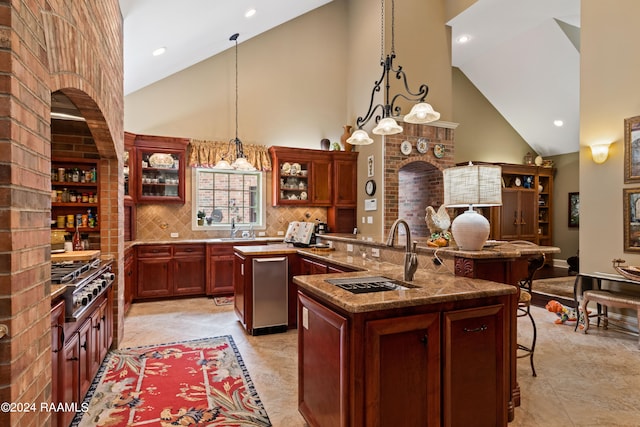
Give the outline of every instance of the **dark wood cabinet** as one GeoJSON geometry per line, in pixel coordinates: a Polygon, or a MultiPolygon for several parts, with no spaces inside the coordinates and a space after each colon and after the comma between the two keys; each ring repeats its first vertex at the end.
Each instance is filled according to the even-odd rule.
{"type": "Polygon", "coordinates": [[[311,258],[303,255],[299,255],[299,267],[300,275],[308,275],[332,273],[336,273],[357,271],[351,268],[339,265],[315,258],[311,258]]]}
{"type": "Polygon", "coordinates": [[[207,295],[215,296],[226,295],[232,295],[234,291],[233,281],[234,263],[233,245],[207,245],[207,295]]]}
{"type": "Polygon", "coordinates": [[[312,165],[311,167],[312,179],[310,183],[311,187],[310,196],[311,194],[311,205],[316,206],[330,206],[332,202],[332,192],[335,184],[332,179],[332,163],[331,158],[326,156],[322,152],[311,154],[311,161],[312,165]]]}
{"type": "MultiPolygon", "coordinates": [[[[61,379],[62,401],[67,404],[81,401],[80,388],[80,353],[79,334],[76,332],[69,336],[65,344],[63,352],[64,362],[64,374],[61,379]]],[[[68,426],[71,422],[75,414],[72,412],[61,412],[62,426],[68,426]]]]}
{"type": "Polygon", "coordinates": [[[124,313],[126,314],[130,308],[134,298],[136,281],[135,276],[136,269],[135,268],[135,252],[133,248],[129,248],[125,251],[124,258],[124,313]]]}
{"type": "Polygon", "coordinates": [[[143,245],[137,246],[136,255],[137,262],[136,275],[137,282],[135,299],[156,298],[190,295],[205,295],[205,244],[175,244],[173,245],[143,245]]]}
{"type": "Polygon", "coordinates": [[[452,426],[457,425],[506,426],[510,396],[508,386],[508,320],[505,315],[506,306],[510,303],[509,296],[500,296],[360,313],[352,313],[326,303],[302,289],[298,293],[299,409],[309,426],[383,426],[400,424],[404,426],[452,426]]]}
{"type": "Polygon", "coordinates": [[[129,160],[125,175],[126,193],[137,203],[185,203],[185,190],[186,150],[189,140],[185,138],[132,134],[125,134],[125,148],[129,154],[129,160]]]}
{"type": "Polygon", "coordinates": [[[490,238],[498,240],[527,240],[537,244],[549,246],[553,244],[553,185],[555,169],[533,165],[499,164],[502,169],[503,186],[502,195],[502,207],[490,208],[491,233],[490,238]]]}
{"type": "MultiPolygon", "coordinates": [[[[64,300],[59,300],[53,303],[50,315],[51,327],[52,370],[51,381],[51,403],[56,404],[63,402],[62,397],[64,393],[63,383],[65,370],[64,369],[66,363],[64,350],[65,342],[64,329],[65,315],[64,300]]],[[[69,424],[64,422],[64,412],[54,412],[51,416],[52,427],[61,427],[69,424]]]]}

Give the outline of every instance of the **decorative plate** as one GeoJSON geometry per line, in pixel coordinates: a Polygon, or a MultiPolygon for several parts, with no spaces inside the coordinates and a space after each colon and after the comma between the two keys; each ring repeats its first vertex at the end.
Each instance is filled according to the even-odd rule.
{"type": "Polygon", "coordinates": [[[424,154],[428,151],[428,143],[426,139],[427,138],[419,138],[417,142],[416,148],[419,153],[424,154]]]}
{"type": "Polygon", "coordinates": [[[282,173],[287,174],[289,174],[291,170],[291,165],[287,162],[286,162],[282,164],[282,173]]]}
{"type": "Polygon", "coordinates": [[[223,214],[221,210],[219,209],[214,209],[211,216],[213,221],[214,222],[218,223],[222,221],[223,217],[223,214]]]}
{"type": "Polygon", "coordinates": [[[301,170],[301,168],[300,164],[296,163],[294,163],[291,165],[290,174],[295,175],[299,174],[301,170]]]}
{"type": "Polygon", "coordinates": [[[434,154],[436,158],[442,158],[445,154],[445,148],[443,144],[435,144],[434,147],[434,154]]]}
{"type": "Polygon", "coordinates": [[[307,200],[308,196],[306,192],[305,193],[304,191],[300,193],[300,199],[303,200],[307,200]]]}
{"type": "Polygon", "coordinates": [[[170,168],[174,166],[174,158],[170,154],[162,153],[153,153],[149,158],[149,166],[156,168],[170,168]]]}
{"type": "Polygon", "coordinates": [[[412,144],[408,141],[406,140],[402,142],[400,147],[401,153],[405,155],[409,155],[410,154],[412,149],[412,144]]]}

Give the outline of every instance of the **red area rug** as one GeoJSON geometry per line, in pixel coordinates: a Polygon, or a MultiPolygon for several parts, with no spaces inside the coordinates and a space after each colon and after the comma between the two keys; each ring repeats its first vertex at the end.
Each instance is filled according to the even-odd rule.
{"type": "Polygon", "coordinates": [[[87,411],[76,415],[71,426],[190,426],[194,427],[215,426],[272,426],[231,335],[198,340],[118,350],[109,353],[86,397],[84,406],[89,402],[87,411]]]}

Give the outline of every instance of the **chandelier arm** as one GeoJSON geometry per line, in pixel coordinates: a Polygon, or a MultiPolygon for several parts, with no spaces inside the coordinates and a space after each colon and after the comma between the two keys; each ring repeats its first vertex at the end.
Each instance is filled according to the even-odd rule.
{"type": "MultiPolygon", "coordinates": [[[[385,60],[381,60],[380,64],[383,68],[383,70],[379,80],[375,81],[374,86],[371,93],[369,107],[367,112],[364,116],[359,116],[356,121],[356,124],[359,130],[372,118],[374,113],[376,109],[381,108],[382,110],[382,114],[384,117],[385,109],[382,104],[378,104],[374,106],[375,93],[381,91],[382,85],[383,82],[388,75],[388,59],[383,59],[385,60]]],[[[378,122],[381,116],[379,114],[376,118],[376,122],[378,122]]],[[[388,79],[387,84],[388,86],[388,79]]]]}

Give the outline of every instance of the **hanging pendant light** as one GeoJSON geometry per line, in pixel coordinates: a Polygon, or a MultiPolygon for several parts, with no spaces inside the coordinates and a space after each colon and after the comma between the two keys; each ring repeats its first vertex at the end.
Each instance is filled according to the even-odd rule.
{"type": "Polygon", "coordinates": [[[241,141],[238,136],[238,41],[239,33],[235,33],[228,39],[235,42],[235,138],[231,139],[229,143],[229,149],[227,153],[228,156],[232,143],[235,147],[236,154],[234,162],[230,165],[224,158],[217,162],[214,168],[219,169],[232,169],[244,171],[253,171],[257,169],[246,159],[243,150],[243,146],[241,141]]]}
{"type": "Polygon", "coordinates": [[[346,141],[353,145],[365,145],[373,142],[362,128],[374,117],[377,124],[372,132],[379,135],[391,135],[400,133],[404,130],[395,120],[401,115],[401,107],[394,104],[400,97],[409,101],[418,102],[404,118],[404,122],[422,124],[432,122],[439,119],[440,114],[434,111],[432,107],[424,101],[428,93],[428,86],[424,84],[420,85],[417,92],[412,92],[408,86],[406,74],[401,66],[394,67],[393,61],[396,57],[395,48],[395,0],[391,1],[392,8],[391,31],[391,52],[384,56],[384,27],[385,17],[384,8],[385,0],[381,0],[381,64],[383,72],[379,80],[374,83],[369,107],[366,114],[357,118],[356,123],[358,128],[353,135],[360,131],[365,135],[359,134],[357,140],[353,136],[346,141]],[[393,72],[396,79],[402,80],[406,93],[399,93],[390,97],[390,76],[393,72]],[[373,105],[375,93],[382,91],[384,82],[384,104],[373,105]]]}

